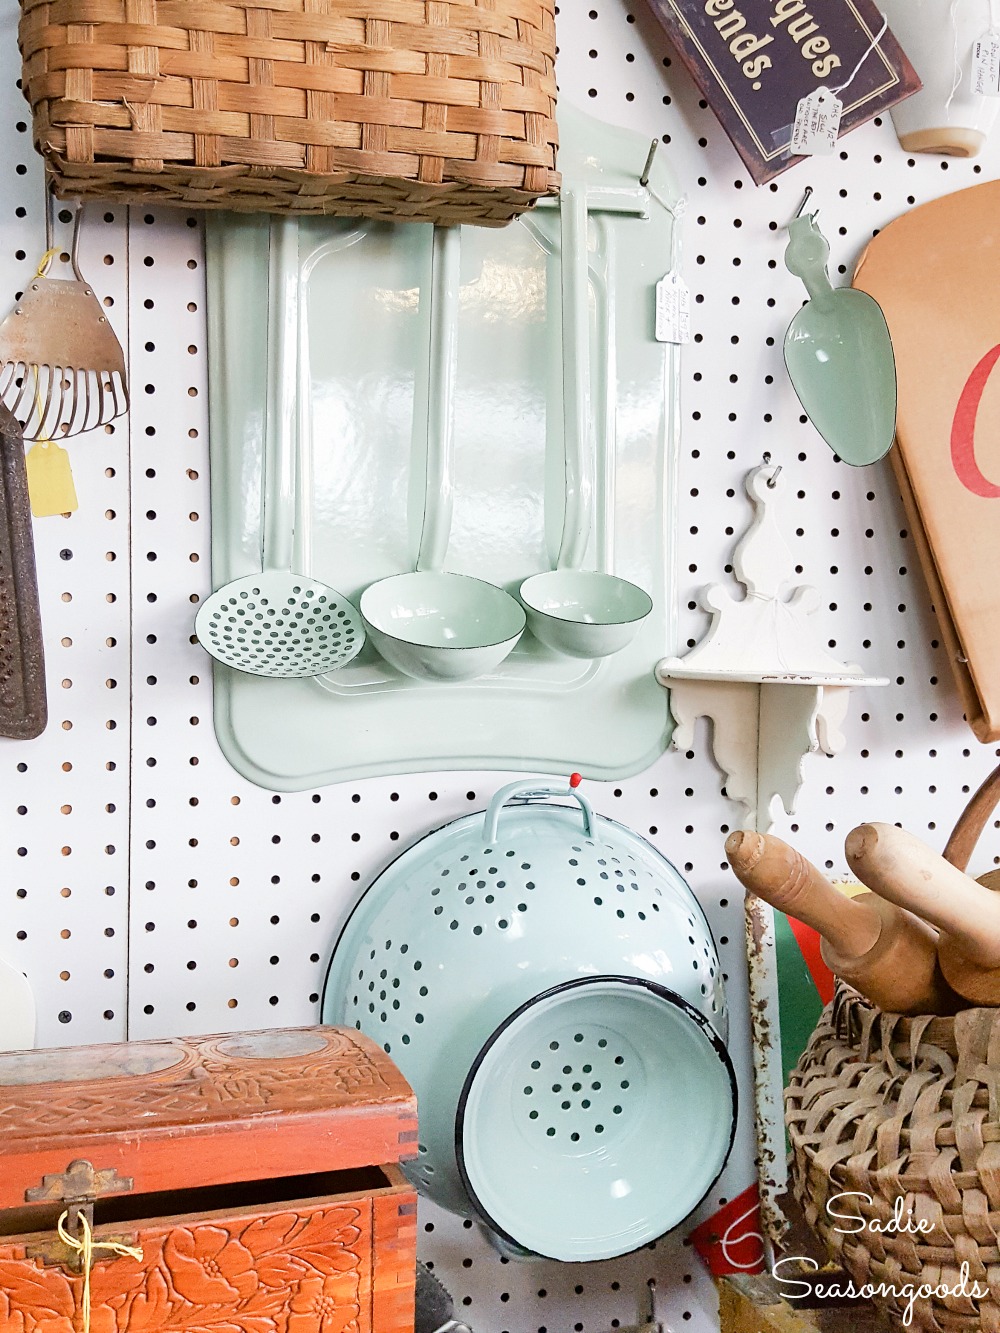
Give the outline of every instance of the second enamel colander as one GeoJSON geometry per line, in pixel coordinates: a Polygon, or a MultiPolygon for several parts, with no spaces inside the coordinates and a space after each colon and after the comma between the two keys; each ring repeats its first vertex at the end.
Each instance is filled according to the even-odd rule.
{"type": "Polygon", "coordinates": [[[420,1117],[419,1151],[409,1173],[420,1191],[455,1213],[475,1215],[514,1250],[574,1261],[610,1258],[651,1242],[681,1222],[699,1203],[726,1163],[735,1124],[736,1083],[725,1045],[727,1019],[720,965],[708,923],[689,886],[654,847],[624,826],[596,815],[584,797],[519,781],[498,791],[488,810],[453,821],[410,847],[375,880],[349,918],[333,955],[324,998],[322,1021],[352,1025],[381,1043],[416,1090],[420,1117]]]}

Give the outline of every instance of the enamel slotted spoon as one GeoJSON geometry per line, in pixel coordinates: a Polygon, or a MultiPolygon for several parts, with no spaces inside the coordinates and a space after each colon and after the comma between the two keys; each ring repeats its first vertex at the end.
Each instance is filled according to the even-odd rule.
{"type": "Polygon", "coordinates": [[[274,218],[271,227],[268,321],[268,377],[264,453],[263,571],[232,580],[206,600],[196,618],[195,631],[203,647],[220,662],[246,673],[274,678],[303,678],[333,672],[354,658],[365,644],[365,632],[359,613],[342,594],[315,579],[290,571],[293,533],[302,520],[303,481],[296,466],[293,430],[298,364],[298,232],[295,218],[274,218]]]}

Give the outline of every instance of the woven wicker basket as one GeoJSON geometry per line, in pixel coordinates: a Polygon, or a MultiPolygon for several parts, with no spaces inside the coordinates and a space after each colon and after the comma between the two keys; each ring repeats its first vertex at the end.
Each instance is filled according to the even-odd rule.
{"type": "Polygon", "coordinates": [[[23,60],[23,87],[33,111],[35,145],[47,160],[59,195],[253,211],[337,214],[399,220],[503,224],[558,187],[555,160],[554,0],[187,0],[23,0],[19,39],[23,60]]]}
{"type": "MultiPolygon", "coordinates": [[[[792,1076],[785,1094],[785,1117],[793,1153],[792,1190],[811,1228],[858,1285],[884,1283],[900,1292],[910,1284],[960,1288],[963,1264],[968,1265],[965,1291],[990,1289],[983,1300],[958,1295],[922,1297],[913,1304],[911,1328],[968,1333],[1000,1333],[1000,1008],[971,1008],[951,1018],[925,1016],[909,1018],[880,1011],[840,982],[792,1076]],[[892,1220],[898,1198],[920,1232],[876,1230],[892,1220]],[[852,1190],[856,1196],[833,1203],[834,1196],[852,1190]],[[842,1215],[863,1220],[863,1230],[842,1215]]],[[[1000,795],[1000,768],[974,796],[950,840],[945,854],[964,870],[974,843],[1000,795]]],[[[908,1295],[877,1297],[896,1326],[901,1325],[908,1295]]]]}

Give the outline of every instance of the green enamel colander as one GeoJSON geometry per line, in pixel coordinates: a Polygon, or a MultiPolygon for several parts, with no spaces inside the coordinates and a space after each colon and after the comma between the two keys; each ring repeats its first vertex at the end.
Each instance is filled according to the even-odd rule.
{"type": "Polygon", "coordinates": [[[651,1242],[681,1222],[704,1197],[728,1158],[736,1117],[736,1080],[725,1045],[727,1017],[719,959],[705,915],[684,879],[654,847],[624,826],[596,815],[583,795],[519,781],[500,790],[487,809],[446,824],[405,851],[371,885],[348,920],[333,954],[323,1004],[323,1022],[353,1025],[382,1044],[417,1092],[420,1120],[419,1155],[407,1170],[419,1190],[449,1210],[481,1219],[509,1250],[576,1262],[610,1258],[651,1242]]]}

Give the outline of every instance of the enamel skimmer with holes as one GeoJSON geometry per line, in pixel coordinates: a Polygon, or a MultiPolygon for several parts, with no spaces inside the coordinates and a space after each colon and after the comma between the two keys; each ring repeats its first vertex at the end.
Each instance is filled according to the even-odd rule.
{"type": "Polygon", "coordinates": [[[323,1004],[324,1021],[351,1024],[383,1044],[418,1093],[421,1132],[418,1157],[410,1172],[418,1188],[447,1209],[478,1216],[509,1249],[572,1261],[604,1259],[633,1250],[672,1229],[701,1201],[728,1157],[735,1119],[736,1084],[725,1044],[727,1018],[719,960],[707,921],[683,878],[650,844],[623,826],[595,815],[586,799],[572,791],[579,808],[555,802],[564,792],[519,781],[499,791],[488,810],[453,821],[408,849],[373,883],[348,920],[334,953],[323,1004]]]}
{"type": "Polygon", "coordinates": [[[308,678],[336,670],[357,656],[366,639],[361,617],[346,597],[322,581],[291,570],[296,527],[302,522],[302,494],[305,482],[293,462],[293,442],[299,406],[294,397],[297,361],[297,271],[293,260],[299,246],[295,219],[272,219],[269,255],[273,294],[268,309],[269,378],[264,446],[264,469],[273,479],[273,496],[265,506],[262,556],[263,570],[232,580],[213,593],[200,608],[195,621],[196,636],[208,653],[227,666],[251,674],[277,679],[308,678]]]}

